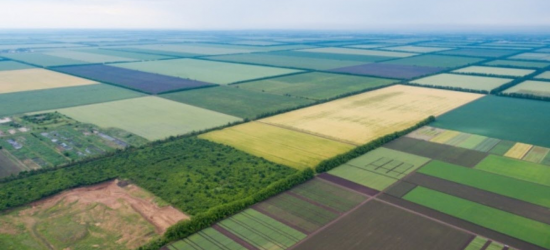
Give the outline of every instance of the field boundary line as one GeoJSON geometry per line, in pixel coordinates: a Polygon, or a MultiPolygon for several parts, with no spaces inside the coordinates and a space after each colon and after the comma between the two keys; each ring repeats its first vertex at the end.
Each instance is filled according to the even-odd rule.
{"type": "Polygon", "coordinates": [[[212,226],[212,228],[222,234],[235,242],[240,245],[249,250],[260,250],[243,239],[234,234],[226,229],[222,227],[217,224],[216,224],[212,226]]]}

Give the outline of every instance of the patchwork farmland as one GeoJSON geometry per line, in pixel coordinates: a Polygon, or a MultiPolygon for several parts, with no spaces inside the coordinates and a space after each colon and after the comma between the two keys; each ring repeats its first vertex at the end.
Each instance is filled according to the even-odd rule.
{"type": "Polygon", "coordinates": [[[0,35],[0,249],[137,249],[146,250],[287,249],[550,250],[550,143],[548,105],[549,42],[544,36],[431,35],[282,32],[77,31],[58,34],[0,35]]]}

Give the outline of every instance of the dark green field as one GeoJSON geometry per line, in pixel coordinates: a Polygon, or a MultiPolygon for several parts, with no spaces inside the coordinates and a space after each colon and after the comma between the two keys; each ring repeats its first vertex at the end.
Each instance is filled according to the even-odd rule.
{"type": "Polygon", "coordinates": [[[161,95],[163,97],[172,100],[208,109],[243,118],[254,118],[260,115],[264,114],[292,108],[312,103],[313,101],[301,98],[297,98],[260,92],[243,89],[230,86],[222,86],[186,91],[178,92],[161,95]]]}
{"type": "Polygon", "coordinates": [[[546,147],[550,147],[550,129],[546,126],[540,125],[550,123],[550,115],[547,114],[550,107],[550,102],[510,98],[493,96],[487,96],[465,105],[438,117],[432,126],[486,136],[506,140],[522,142],[546,147]]]}
{"type": "Polygon", "coordinates": [[[0,94],[0,99],[4,102],[0,107],[0,117],[31,112],[43,111],[74,106],[113,101],[143,96],[143,94],[129,90],[108,85],[102,84],[93,84],[84,86],[59,88],[43,90],[30,91],[0,94]]]}
{"type": "Polygon", "coordinates": [[[239,88],[248,89],[262,92],[266,92],[281,95],[288,95],[318,100],[333,98],[344,94],[388,85],[396,81],[382,78],[365,77],[342,75],[338,74],[322,73],[315,72],[274,78],[269,79],[244,83],[238,85],[239,88]]]}
{"type": "Polygon", "coordinates": [[[490,58],[495,57],[499,57],[514,54],[520,52],[516,50],[508,50],[486,49],[478,49],[468,48],[466,49],[461,49],[448,51],[440,52],[440,54],[452,55],[461,56],[465,56],[486,57],[490,58]]]}

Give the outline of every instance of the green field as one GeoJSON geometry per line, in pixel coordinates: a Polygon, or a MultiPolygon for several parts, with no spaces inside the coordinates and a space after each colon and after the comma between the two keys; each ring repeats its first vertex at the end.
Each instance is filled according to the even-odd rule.
{"type": "Polygon", "coordinates": [[[326,48],[317,48],[300,50],[300,51],[307,52],[323,53],[336,54],[342,54],[361,55],[374,56],[395,57],[409,57],[417,54],[412,53],[400,52],[382,51],[362,49],[339,48],[337,47],[328,47],[326,48]]]}
{"type": "Polygon", "coordinates": [[[141,136],[147,139],[152,140],[164,139],[166,137],[178,135],[224,125],[231,122],[235,122],[240,120],[239,118],[196,107],[152,96],[119,101],[109,102],[58,110],[62,113],[72,118],[81,122],[95,124],[104,128],[114,127],[122,129],[141,136]]]}
{"type": "Polygon", "coordinates": [[[102,55],[111,56],[117,57],[128,58],[135,60],[154,60],[170,58],[169,56],[168,56],[149,54],[130,52],[113,50],[107,49],[82,49],[76,51],[82,52],[86,52],[86,53],[102,55]]]}
{"type": "Polygon", "coordinates": [[[520,69],[504,68],[497,67],[475,66],[470,66],[468,67],[452,71],[455,73],[475,74],[488,75],[506,76],[517,77],[522,77],[531,74],[535,72],[535,70],[520,69]]]}
{"type": "Polygon", "coordinates": [[[479,58],[463,57],[455,56],[433,55],[422,55],[418,56],[407,58],[388,61],[383,63],[394,64],[419,66],[438,67],[453,68],[475,63],[485,59],[479,58]]]}
{"type": "Polygon", "coordinates": [[[366,197],[357,193],[348,190],[344,188],[318,179],[314,179],[297,187],[293,188],[290,192],[306,198],[313,201],[336,210],[342,213],[348,211],[359,204],[366,199],[366,197]]]}
{"type": "Polygon", "coordinates": [[[248,209],[219,223],[220,226],[233,233],[259,249],[282,250],[287,249],[302,239],[306,237],[306,235],[254,210],[248,209]]]}
{"type": "Polygon", "coordinates": [[[525,61],[504,60],[494,60],[496,61],[491,61],[484,64],[484,65],[493,66],[507,66],[511,67],[530,68],[536,68],[534,69],[542,68],[546,67],[550,65],[550,63],[539,62],[525,61]]]}
{"type": "Polygon", "coordinates": [[[75,50],[57,50],[53,51],[43,52],[43,54],[53,56],[60,57],[72,60],[88,62],[89,63],[97,63],[116,62],[133,61],[136,59],[117,56],[100,54],[89,53],[84,50],[77,51],[75,50]]]}
{"type": "Polygon", "coordinates": [[[550,82],[542,81],[533,81],[527,80],[529,81],[524,81],[510,88],[506,89],[503,93],[512,94],[512,93],[536,96],[545,97],[550,97],[550,82]]]}
{"type": "Polygon", "coordinates": [[[499,57],[517,53],[517,51],[513,50],[490,49],[481,49],[467,48],[464,48],[460,49],[441,52],[439,53],[449,55],[465,56],[486,57],[490,58],[495,57],[499,57]]]}
{"type": "Polygon", "coordinates": [[[227,84],[241,81],[274,76],[301,72],[296,70],[259,66],[248,65],[191,59],[178,59],[174,60],[169,60],[129,63],[113,64],[113,66],[153,73],[189,79],[218,84],[227,84]]]}
{"type": "Polygon", "coordinates": [[[439,75],[430,76],[412,81],[411,83],[420,85],[425,86],[431,86],[444,87],[466,89],[486,91],[490,91],[507,83],[513,80],[512,79],[504,78],[486,77],[478,76],[474,76],[451,74],[437,74],[439,75]]]}
{"type": "Polygon", "coordinates": [[[331,174],[380,191],[386,188],[424,164],[431,159],[381,147],[375,150],[354,159],[328,172],[331,174]]]}
{"type": "Polygon", "coordinates": [[[517,142],[521,142],[546,147],[550,147],[550,130],[539,124],[545,124],[550,123],[550,116],[546,113],[550,108],[550,103],[546,102],[514,98],[491,96],[486,96],[449,112],[440,116],[431,126],[436,127],[487,136],[487,137],[500,139],[517,142]]]}
{"type": "Polygon", "coordinates": [[[0,61],[0,71],[18,70],[23,69],[27,69],[34,68],[34,67],[29,65],[16,62],[12,61],[0,61]]]}
{"type": "Polygon", "coordinates": [[[178,241],[167,245],[169,250],[201,250],[205,249],[218,250],[247,250],[239,244],[212,228],[207,228],[183,240],[178,241]]]}
{"type": "Polygon", "coordinates": [[[172,93],[161,95],[164,98],[183,103],[243,118],[255,118],[260,115],[288,109],[312,103],[314,101],[301,98],[297,98],[243,89],[239,87],[240,88],[224,86],[199,89],[172,93]]]}
{"type": "Polygon", "coordinates": [[[417,171],[420,173],[436,177],[465,185],[488,191],[505,196],[550,208],[550,200],[547,198],[550,191],[550,187],[548,187],[500,175],[500,172],[494,173],[489,173],[485,171],[459,166],[439,161],[432,161],[417,171]]]}
{"type": "Polygon", "coordinates": [[[358,65],[365,62],[353,61],[336,60],[317,58],[296,57],[272,54],[238,54],[236,55],[225,55],[210,57],[208,59],[232,62],[236,62],[256,64],[262,64],[274,66],[308,69],[325,70],[350,66],[358,65]]]}
{"type": "Polygon", "coordinates": [[[550,80],[550,71],[547,71],[543,73],[536,76],[535,78],[541,79],[545,79],[550,80]]]}
{"type": "Polygon", "coordinates": [[[550,168],[547,166],[506,157],[493,155],[489,155],[489,156],[479,163],[475,168],[481,170],[498,174],[518,179],[543,185],[550,186],[550,168]]]}
{"type": "Polygon", "coordinates": [[[12,54],[2,54],[2,56],[13,60],[22,61],[27,63],[44,67],[58,66],[63,65],[68,65],[87,64],[88,62],[77,60],[60,57],[45,54],[41,53],[16,53],[12,54]]]}
{"type": "Polygon", "coordinates": [[[413,202],[482,226],[545,248],[550,248],[550,225],[539,222],[483,205],[426,188],[421,187],[417,187],[403,197],[405,199],[413,202]]]}
{"type": "Polygon", "coordinates": [[[244,53],[252,52],[252,49],[248,49],[244,46],[228,46],[208,44],[154,44],[152,45],[140,45],[132,46],[118,47],[115,49],[137,49],[137,51],[143,50],[151,52],[157,52],[163,54],[170,54],[170,52],[174,52],[174,55],[181,55],[181,53],[193,55],[219,55],[223,54],[244,53]]]}
{"type": "Polygon", "coordinates": [[[540,61],[550,61],[550,53],[524,53],[509,58],[512,59],[529,60],[540,61]]]}
{"type": "Polygon", "coordinates": [[[131,98],[140,97],[144,94],[108,85],[102,84],[93,84],[90,85],[49,89],[0,94],[0,98],[3,103],[0,107],[0,117],[18,114],[56,109],[96,103],[100,103],[131,98]]]}
{"type": "Polygon", "coordinates": [[[398,51],[416,53],[428,53],[449,50],[452,48],[436,47],[428,47],[409,45],[405,45],[407,46],[386,47],[382,48],[382,50],[394,51],[398,51]]]}
{"type": "Polygon", "coordinates": [[[336,97],[344,94],[363,90],[371,88],[375,88],[393,83],[395,81],[389,79],[366,77],[353,76],[327,73],[314,72],[309,73],[286,76],[244,83],[238,85],[240,88],[283,95],[288,95],[308,98],[318,100],[322,100],[336,97]]]}
{"type": "Polygon", "coordinates": [[[487,241],[488,240],[484,238],[479,236],[476,236],[468,245],[464,250],[481,250],[483,246],[484,246],[487,241]]]}

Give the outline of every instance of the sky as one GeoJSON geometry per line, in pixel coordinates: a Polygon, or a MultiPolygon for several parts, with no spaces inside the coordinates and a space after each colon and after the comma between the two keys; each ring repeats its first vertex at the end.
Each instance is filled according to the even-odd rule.
{"type": "Polygon", "coordinates": [[[303,30],[384,30],[388,29],[403,30],[488,29],[521,29],[535,27],[550,27],[550,0],[0,0],[0,29],[58,29],[67,28],[90,29],[158,29],[201,30],[292,29],[303,30]]]}

